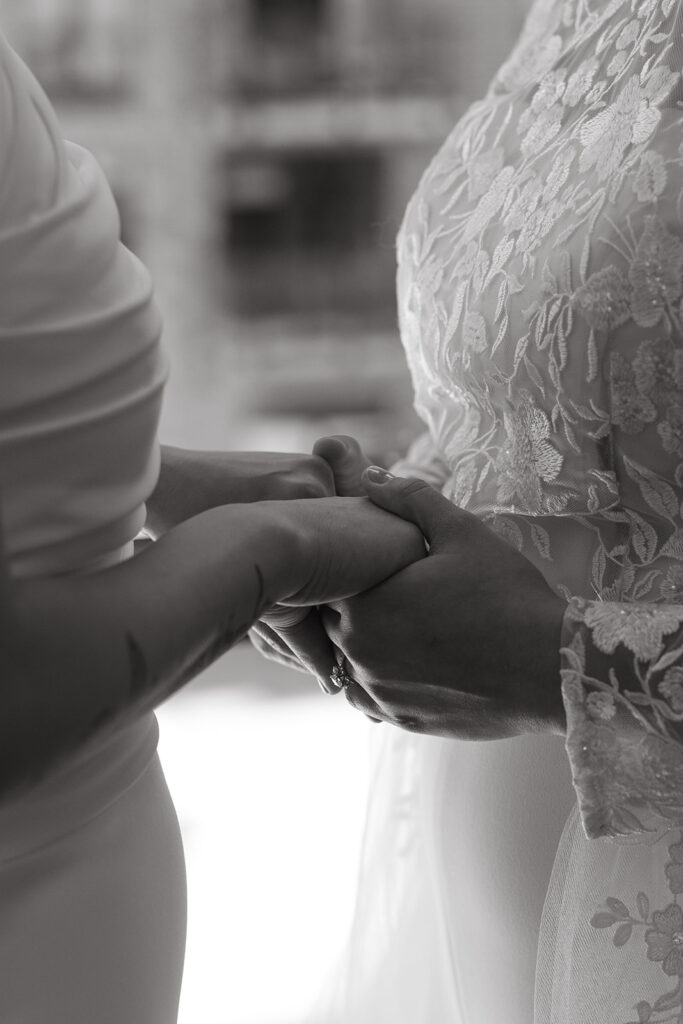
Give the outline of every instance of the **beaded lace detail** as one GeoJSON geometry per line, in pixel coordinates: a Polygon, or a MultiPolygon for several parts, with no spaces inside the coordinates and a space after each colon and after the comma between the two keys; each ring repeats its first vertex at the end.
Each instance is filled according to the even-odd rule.
{"type": "Polygon", "coordinates": [[[430,164],[408,208],[399,237],[399,320],[415,388],[416,408],[429,430],[401,471],[425,471],[454,502],[473,511],[540,566],[553,586],[571,603],[565,619],[562,684],[568,719],[567,744],[585,832],[591,838],[645,833],[683,822],[683,206],[682,14],[680,0],[536,0],[515,50],[495,77],[485,98],[471,107],[430,164]]]}

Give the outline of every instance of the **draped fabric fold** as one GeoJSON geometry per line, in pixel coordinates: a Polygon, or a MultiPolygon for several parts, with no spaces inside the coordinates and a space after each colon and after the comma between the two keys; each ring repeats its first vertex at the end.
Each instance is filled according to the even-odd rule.
{"type": "Polygon", "coordinates": [[[143,527],[146,500],[155,485],[160,461],[156,433],[168,363],[160,346],[161,320],[146,267],[121,243],[119,216],[110,188],[94,156],[79,146],[62,140],[51,107],[37,82],[4,40],[0,39],[0,101],[3,137],[0,174],[0,484],[7,551],[15,574],[64,571],[124,545],[143,527]]]}

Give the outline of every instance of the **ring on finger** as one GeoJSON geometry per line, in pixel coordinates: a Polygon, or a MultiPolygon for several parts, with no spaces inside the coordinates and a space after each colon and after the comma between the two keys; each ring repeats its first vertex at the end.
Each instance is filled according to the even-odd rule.
{"type": "Polygon", "coordinates": [[[330,679],[333,684],[338,690],[347,688],[354,681],[345,669],[345,660],[343,657],[333,669],[331,674],[330,679]]]}

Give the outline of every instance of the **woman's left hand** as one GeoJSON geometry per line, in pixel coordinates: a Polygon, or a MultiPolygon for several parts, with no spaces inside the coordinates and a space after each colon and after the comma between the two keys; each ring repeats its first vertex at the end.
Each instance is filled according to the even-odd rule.
{"type": "Polygon", "coordinates": [[[156,489],[148,500],[146,529],[155,539],[173,527],[196,515],[221,505],[262,501],[329,497],[335,494],[334,474],[325,459],[317,455],[270,452],[199,451],[163,446],[161,453],[161,467],[156,489]]]}
{"type": "Polygon", "coordinates": [[[560,686],[559,657],[561,625],[566,603],[553,592],[537,568],[470,513],[456,507],[422,480],[388,477],[384,483],[373,482],[372,471],[362,478],[369,498],[383,508],[417,524],[430,544],[429,554],[370,591],[321,611],[329,637],[345,655],[347,671],[354,681],[344,691],[351,704],[371,717],[418,732],[474,740],[502,738],[526,732],[548,731],[565,734],[565,718],[560,686]]]}

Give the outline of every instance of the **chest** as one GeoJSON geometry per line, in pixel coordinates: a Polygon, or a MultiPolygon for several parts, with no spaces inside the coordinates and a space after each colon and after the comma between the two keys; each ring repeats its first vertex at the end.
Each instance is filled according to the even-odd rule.
{"type": "Polygon", "coordinates": [[[667,228],[662,206],[681,171],[681,113],[675,106],[681,76],[669,63],[662,36],[672,30],[662,4],[615,1],[582,22],[571,4],[542,5],[484,100],[473,106],[436,155],[408,209],[399,241],[399,306],[403,339],[413,368],[420,409],[438,432],[447,458],[486,508],[553,514],[610,507],[617,499],[610,430],[609,346],[615,331],[638,333],[632,310],[661,296],[667,260],[678,258],[680,243],[667,228]],[[531,468],[526,486],[520,480],[520,462],[531,468]]]}

